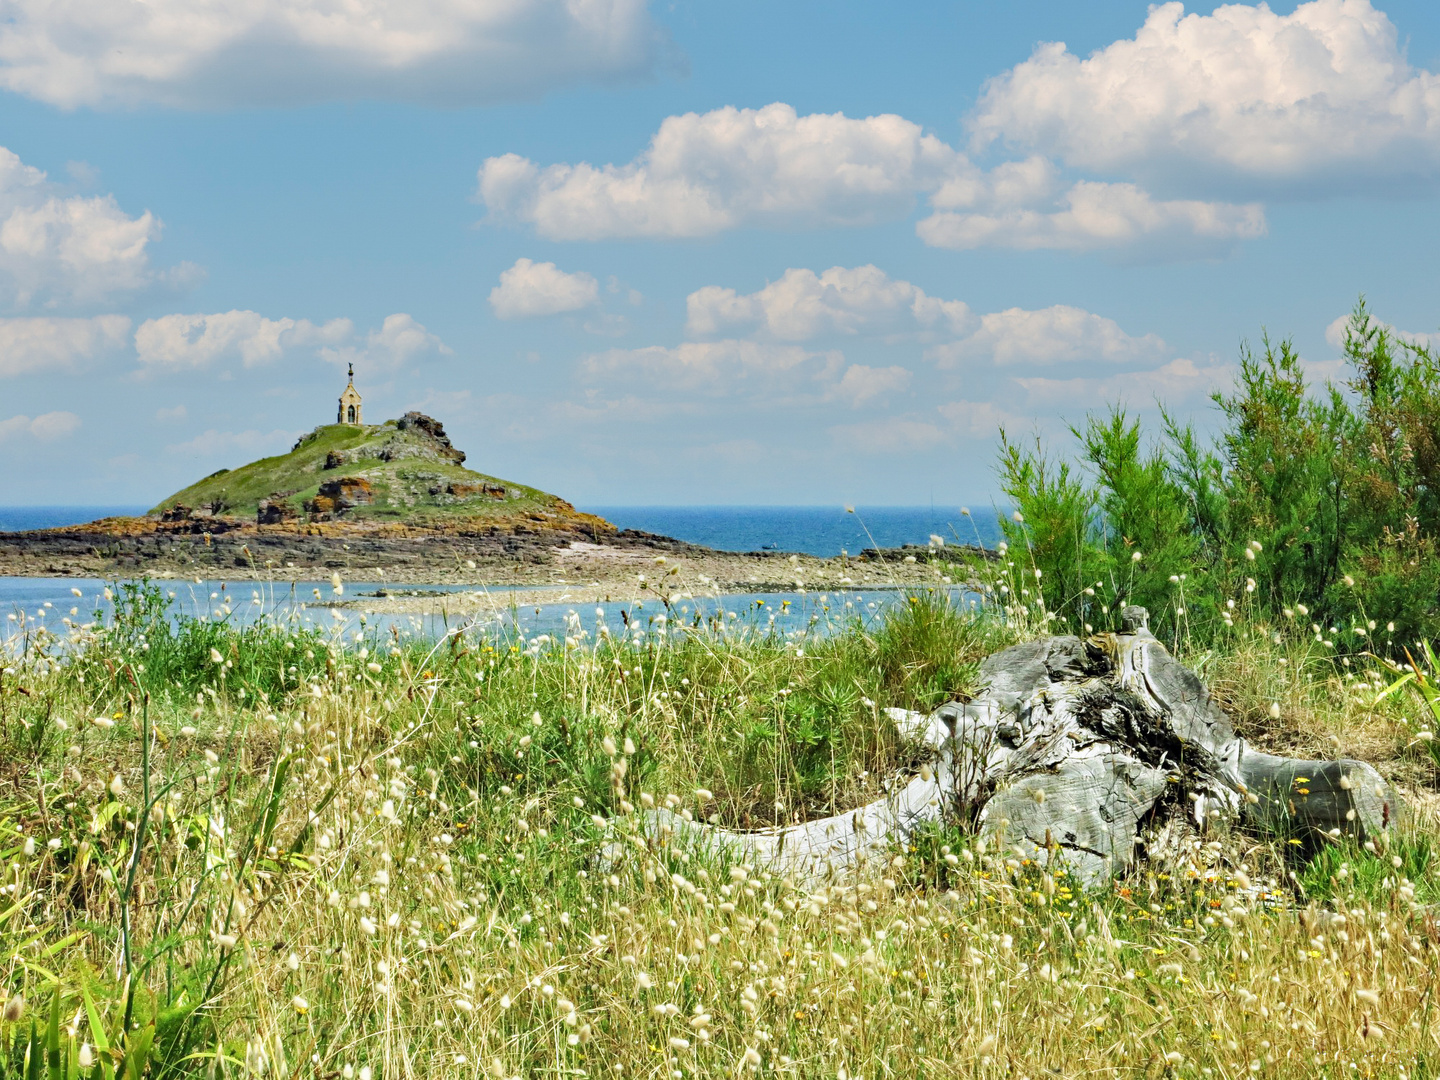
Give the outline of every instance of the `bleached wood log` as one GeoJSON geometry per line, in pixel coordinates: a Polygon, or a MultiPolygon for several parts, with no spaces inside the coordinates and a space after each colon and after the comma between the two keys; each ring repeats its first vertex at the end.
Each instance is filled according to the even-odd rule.
{"type": "Polygon", "coordinates": [[[1148,629],[1145,609],[1128,607],[1122,615],[1123,632],[1082,639],[1062,635],[1017,645],[986,658],[980,669],[980,692],[969,703],[951,702],[929,715],[888,710],[901,734],[931,748],[933,763],[877,801],[846,813],[785,827],[742,832],[708,825],[662,809],[645,815],[644,832],[655,843],[686,845],[811,884],[836,879],[881,862],[921,826],[955,814],[972,819],[989,842],[1030,855],[1044,850],[1087,883],[1103,880],[1132,862],[1142,825],[1186,814],[1201,831],[1227,821],[1292,833],[1310,831],[1350,835],[1362,842],[1396,823],[1401,807],[1395,792],[1372,767],[1359,761],[1307,762],[1260,753],[1239,738],[1198,677],[1174,659],[1148,629]]]}

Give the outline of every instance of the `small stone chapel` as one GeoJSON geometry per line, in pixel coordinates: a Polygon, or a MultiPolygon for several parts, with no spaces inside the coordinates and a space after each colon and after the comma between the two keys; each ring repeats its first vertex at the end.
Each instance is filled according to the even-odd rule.
{"type": "Polygon", "coordinates": [[[354,370],[352,363],[349,367],[349,383],[339,398],[339,407],[337,417],[337,423],[344,424],[362,424],[362,397],[356,390],[353,383],[354,370]]]}

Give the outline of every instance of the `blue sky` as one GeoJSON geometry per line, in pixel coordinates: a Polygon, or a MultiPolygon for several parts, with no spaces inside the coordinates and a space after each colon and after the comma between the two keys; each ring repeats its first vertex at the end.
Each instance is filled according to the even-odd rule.
{"type": "Polygon", "coordinates": [[[1207,424],[1209,392],[1228,383],[1241,339],[1292,335],[1318,379],[1338,375],[1335,323],[1364,291],[1378,316],[1412,335],[1435,331],[1436,182],[1440,177],[1440,17],[1433,5],[1336,0],[1263,7],[1126,3],[907,4],[488,0],[246,0],[230,3],[9,0],[0,39],[0,445],[0,504],[155,502],[200,475],[284,449],[331,413],[351,361],[372,421],[418,407],[440,418],[476,468],[588,503],[902,503],[983,501],[991,492],[996,429],[1063,440],[1064,425],[1117,398],[1149,415],[1157,398],[1207,424]]]}

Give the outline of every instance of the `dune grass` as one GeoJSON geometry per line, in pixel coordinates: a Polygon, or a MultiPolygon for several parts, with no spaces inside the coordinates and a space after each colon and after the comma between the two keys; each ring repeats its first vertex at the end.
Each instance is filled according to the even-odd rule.
{"type": "MultiPolygon", "coordinates": [[[[1149,864],[1103,890],[1081,891],[1060,868],[990,850],[956,823],[895,852],[886,875],[818,889],[643,841],[635,818],[653,803],[739,826],[791,821],[856,805],[915,762],[882,709],[930,707],[973,689],[977,660],[1048,620],[960,609],[938,594],[915,594],[882,619],[864,620],[837,603],[808,634],[681,620],[673,607],[610,629],[599,611],[576,615],[563,640],[451,636],[439,643],[374,634],[348,641],[284,625],[172,619],[156,592],[122,593],[61,635],[26,627],[0,678],[0,949],[9,1000],[0,1019],[0,1076],[18,1075],[36,1018],[40,1048],[53,1011],[57,1075],[115,1075],[127,1047],[136,1075],[376,1077],[650,1076],[1427,1076],[1436,1074],[1437,875],[1432,828],[1423,813],[1377,850],[1325,847],[1313,854],[1264,837],[1220,833],[1165,864],[1149,864]],[[618,838],[624,857],[600,861],[601,846],[618,838]]],[[[1239,619],[1234,637],[1191,656],[1257,738],[1364,740],[1415,787],[1434,786],[1433,767],[1402,720],[1408,698],[1375,693],[1393,674],[1357,656],[1349,669],[1308,641],[1239,619]]]]}

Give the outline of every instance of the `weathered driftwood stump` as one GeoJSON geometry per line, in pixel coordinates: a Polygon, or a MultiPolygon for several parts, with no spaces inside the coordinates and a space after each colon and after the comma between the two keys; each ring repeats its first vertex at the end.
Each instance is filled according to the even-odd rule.
{"type": "Polygon", "coordinates": [[[1253,750],[1235,732],[1198,677],[1174,659],[1148,629],[1145,609],[1131,607],[1122,614],[1124,632],[1085,639],[1064,635],[1022,644],[992,655],[981,665],[981,691],[970,703],[950,702],[930,715],[890,710],[905,736],[922,740],[934,750],[934,764],[884,798],[845,814],[781,828],[744,832],[707,825],[662,809],[646,816],[646,830],[654,839],[691,845],[795,879],[815,882],[838,877],[882,859],[921,825],[962,814],[1002,848],[1030,855],[1043,850],[1088,883],[1103,880],[1133,861],[1142,830],[1181,820],[1202,832],[1224,821],[1292,834],[1349,834],[1362,842],[1396,822],[1400,804],[1391,786],[1368,764],[1352,760],[1317,762],[1278,757],[1253,750]]]}

